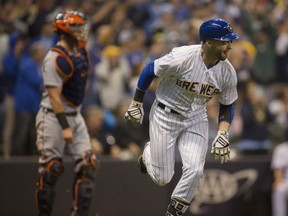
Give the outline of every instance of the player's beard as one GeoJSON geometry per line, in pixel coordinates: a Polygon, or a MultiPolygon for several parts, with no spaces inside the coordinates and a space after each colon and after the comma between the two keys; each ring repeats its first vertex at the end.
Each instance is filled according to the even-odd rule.
{"type": "Polygon", "coordinates": [[[227,45],[222,46],[216,45],[215,45],[211,47],[211,50],[213,50],[214,56],[217,59],[223,61],[227,59],[229,51],[230,51],[231,47],[227,45]]]}
{"type": "Polygon", "coordinates": [[[227,50],[218,50],[215,52],[215,56],[218,57],[216,58],[222,61],[226,60],[228,56],[229,50],[230,49],[225,49],[227,50]]]}

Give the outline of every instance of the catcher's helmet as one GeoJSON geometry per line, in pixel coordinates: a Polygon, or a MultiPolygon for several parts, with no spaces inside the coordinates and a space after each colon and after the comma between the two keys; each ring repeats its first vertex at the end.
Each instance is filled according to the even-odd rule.
{"type": "Polygon", "coordinates": [[[202,23],[199,30],[200,41],[202,42],[208,39],[224,41],[231,41],[239,38],[239,35],[232,32],[232,29],[230,25],[226,20],[222,19],[211,19],[202,23]]]}
{"type": "Polygon", "coordinates": [[[59,12],[56,16],[53,24],[54,28],[55,31],[60,34],[67,34],[76,39],[79,43],[83,43],[87,40],[88,36],[89,29],[87,25],[87,20],[83,13],[75,11],[62,11],[64,12],[59,12]]]}

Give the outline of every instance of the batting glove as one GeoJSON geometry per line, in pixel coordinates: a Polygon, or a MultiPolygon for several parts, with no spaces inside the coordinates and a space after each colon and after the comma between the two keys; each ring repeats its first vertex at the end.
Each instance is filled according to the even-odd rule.
{"type": "Polygon", "coordinates": [[[129,121],[133,121],[138,122],[141,124],[142,124],[143,118],[144,116],[143,103],[136,101],[132,100],[132,101],[126,113],[125,114],[124,118],[129,121]]]}
{"type": "Polygon", "coordinates": [[[217,135],[212,143],[211,153],[213,154],[214,152],[215,156],[215,160],[220,160],[221,164],[228,161],[229,158],[230,160],[230,156],[229,139],[229,134],[225,131],[218,131],[217,135]]]}

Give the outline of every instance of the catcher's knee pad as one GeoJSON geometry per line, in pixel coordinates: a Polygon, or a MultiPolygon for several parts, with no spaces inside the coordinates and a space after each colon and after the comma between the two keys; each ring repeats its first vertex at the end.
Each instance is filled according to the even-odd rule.
{"type": "Polygon", "coordinates": [[[95,154],[94,155],[91,151],[87,151],[84,155],[84,159],[81,160],[76,164],[75,169],[76,174],[75,177],[73,191],[73,198],[74,202],[73,211],[72,215],[79,216],[84,216],[88,215],[91,201],[92,199],[94,184],[94,177],[98,168],[99,164],[99,162],[95,154]]]}
{"type": "Polygon", "coordinates": [[[60,175],[63,173],[64,169],[61,159],[54,159],[43,165],[39,168],[39,172],[40,176],[39,179],[35,193],[35,198],[36,206],[38,210],[38,215],[43,216],[41,215],[46,216],[50,215],[52,211],[52,207],[54,199],[55,193],[54,188],[57,181],[60,175]]]}
{"type": "Polygon", "coordinates": [[[175,197],[172,197],[166,213],[166,216],[180,216],[184,214],[188,208],[190,204],[190,203],[187,202],[175,197]]]}
{"type": "Polygon", "coordinates": [[[86,151],[84,153],[83,159],[78,160],[76,163],[75,168],[75,172],[79,175],[89,179],[94,179],[94,177],[98,168],[99,168],[99,161],[96,155],[90,150],[86,151]]]}

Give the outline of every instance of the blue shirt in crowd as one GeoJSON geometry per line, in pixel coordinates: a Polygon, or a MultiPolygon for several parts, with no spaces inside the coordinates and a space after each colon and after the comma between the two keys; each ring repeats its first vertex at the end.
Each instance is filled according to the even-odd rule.
{"type": "Polygon", "coordinates": [[[17,112],[24,112],[35,113],[38,111],[41,99],[41,95],[43,83],[43,79],[41,73],[41,65],[38,65],[30,56],[25,56],[22,60],[19,67],[19,72],[16,83],[15,92],[15,108],[17,112]]]}

